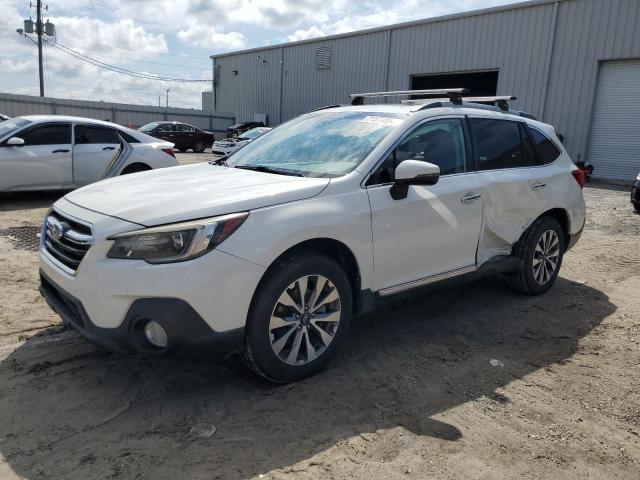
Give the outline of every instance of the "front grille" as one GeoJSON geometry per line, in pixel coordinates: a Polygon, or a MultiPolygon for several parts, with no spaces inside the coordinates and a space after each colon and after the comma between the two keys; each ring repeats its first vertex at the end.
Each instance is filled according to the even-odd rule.
{"type": "Polygon", "coordinates": [[[46,251],[57,260],[75,273],[83,258],[93,242],[91,228],[87,225],[78,222],[55,211],[52,211],[45,221],[44,244],[46,251]]]}

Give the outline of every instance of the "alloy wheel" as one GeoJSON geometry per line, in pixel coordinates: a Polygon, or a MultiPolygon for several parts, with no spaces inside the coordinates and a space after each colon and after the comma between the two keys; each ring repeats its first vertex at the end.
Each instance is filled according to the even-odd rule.
{"type": "Polygon", "coordinates": [[[540,285],[544,285],[552,279],[558,267],[560,252],[560,244],[558,234],[553,230],[548,230],[543,232],[534,249],[532,266],[534,279],[540,285]]]}
{"type": "Polygon", "coordinates": [[[298,279],[289,285],[279,297],[274,307],[269,324],[269,332],[271,347],[278,358],[289,365],[304,365],[311,362],[321,356],[332,342],[338,330],[341,317],[341,303],[340,296],[336,287],[329,279],[320,275],[307,275],[298,279]]]}

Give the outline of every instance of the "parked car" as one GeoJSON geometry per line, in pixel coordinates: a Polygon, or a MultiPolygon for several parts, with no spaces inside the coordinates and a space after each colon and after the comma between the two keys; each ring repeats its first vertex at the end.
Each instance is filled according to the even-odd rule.
{"type": "Polygon", "coordinates": [[[257,373],[275,382],[290,382],[315,373],[331,359],[345,340],[353,315],[367,312],[395,296],[428,284],[496,272],[506,275],[511,286],[523,294],[538,295],[550,289],[558,276],[564,253],[578,241],[585,222],[584,179],[555,135],[553,127],[513,112],[476,104],[444,102],[426,105],[389,104],[331,107],[301,115],[238,150],[227,161],[192,165],[104,181],[73,192],[56,202],[44,222],[40,252],[42,294],[64,320],[86,338],[109,349],[157,354],[205,346],[208,352],[241,348],[248,365],[257,373]]]}
{"type": "Polygon", "coordinates": [[[212,154],[214,158],[217,158],[228,155],[232,153],[272,129],[268,127],[258,127],[249,130],[237,137],[220,140],[214,142],[212,148],[212,154]]]}
{"type": "Polygon", "coordinates": [[[252,121],[254,122],[244,122],[233,125],[227,128],[227,138],[230,138],[238,136],[251,129],[259,127],[263,127],[265,126],[263,122],[258,122],[252,121]]]}
{"type": "Polygon", "coordinates": [[[636,213],[640,213],[640,175],[639,173],[632,187],[631,192],[631,202],[636,213]]]}
{"type": "Polygon", "coordinates": [[[0,123],[0,191],[60,189],[71,189],[114,176],[177,165],[171,143],[163,142],[142,133],[111,123],[86,118],[50,115],[16,117],[0,123]]]}
{"type": "Polygon", "coordinates": [[[8,116],[3,114],[0,114],[0,122],[10,119],[11,117],[8,116]]]}
{"type": "Polygon", "coordinates": [[[215,139],[214,134],[200,129],[192,125],[178,122],[161,122],[152,122],[141,127],[137,130],[160,139],[172,142],[179,151],[184,152],[190,149],[197,153],[203,153],[207,147],[212,145],[215,139]]]}

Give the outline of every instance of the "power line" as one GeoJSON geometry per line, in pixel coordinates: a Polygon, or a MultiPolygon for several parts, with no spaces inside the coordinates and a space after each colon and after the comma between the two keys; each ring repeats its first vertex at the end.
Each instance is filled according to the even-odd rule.
{"type": "Polygon", "coordinates": [[[54,42],[46,40],[44,41],[61,51],[70,55],[78,59],[98,67],[124,75],[151,80],[186,83],[197,82],[211,82],[211,79],[193,79],[175,78],[149,74],[135,71],[109,64],[96,59],[77,51],[65,46],[58,41],[54,42]]]}

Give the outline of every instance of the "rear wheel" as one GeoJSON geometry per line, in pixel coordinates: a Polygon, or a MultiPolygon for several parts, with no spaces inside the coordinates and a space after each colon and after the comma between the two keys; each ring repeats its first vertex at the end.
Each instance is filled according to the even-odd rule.
{"type": "Polygon", "coordinates": [[[274,382],[285,383],[298,380],[316,373],[332,359],[348,333],[352,311],[352,293],[348,278],[339,265],[329,257],[313,253],[300,253],[286,258],[265,275],[254,297],[247,321],[244,362],[256,373],[274,382]]]}
{"type": "Polygon", "coordinates": [[[564,251],[564,233],[559,223],[551,217],[542,217],[534,222],[527,230],[514,248],[514,255],[522,260],[520,270],[508,276],[510,285],[516,290],[529,295],[539,295],[549,290],[557,278],[562,262],[564,251]]]}
{"type": "Polygon", "coordinates": [[[204,142],[202,141],[198,141],[194,144],[193,149],[193,151],[196,153],[202,153],[204,152],[206,147],[204,142]]]}

